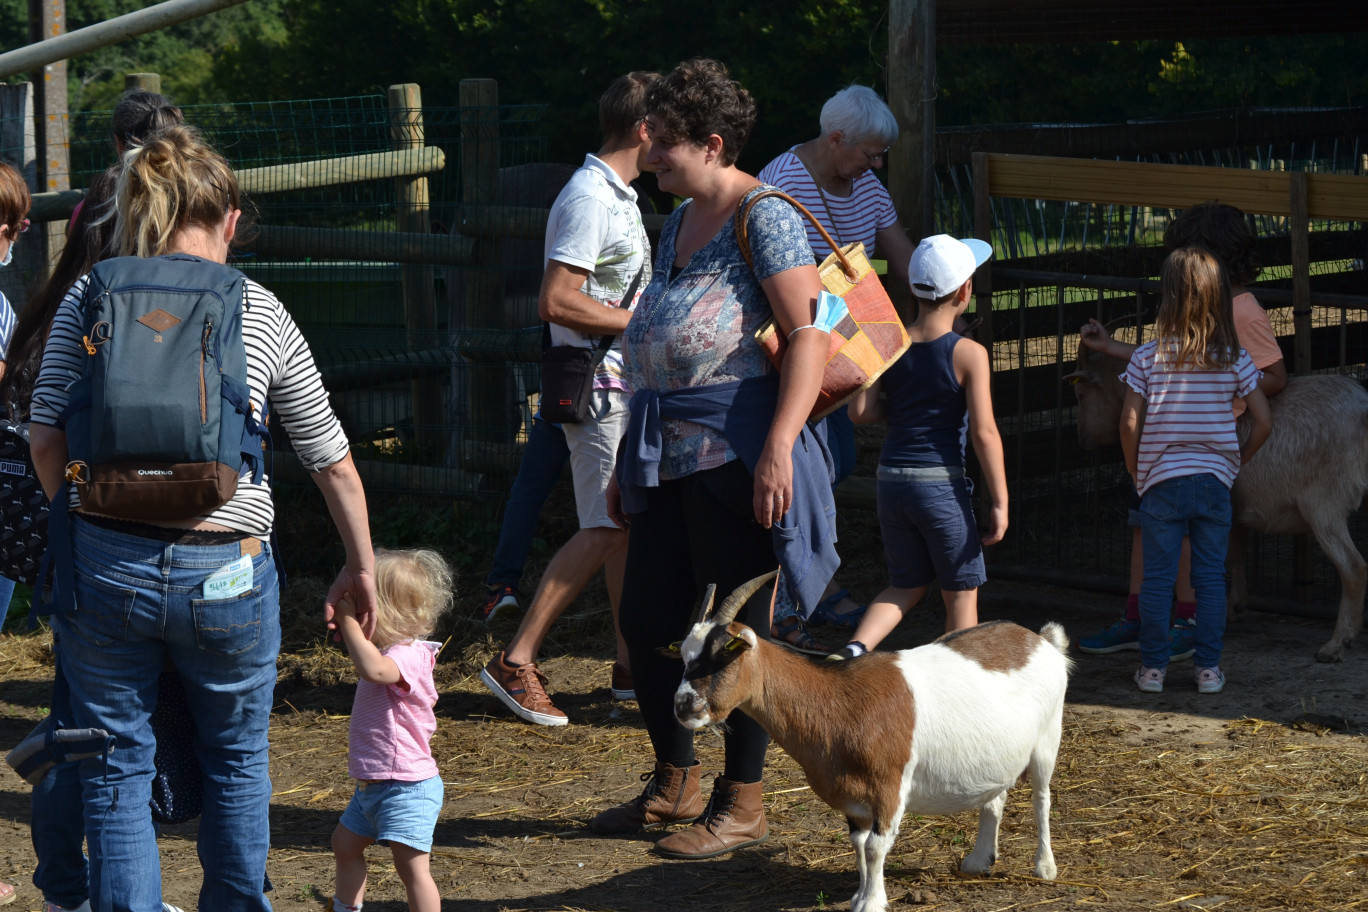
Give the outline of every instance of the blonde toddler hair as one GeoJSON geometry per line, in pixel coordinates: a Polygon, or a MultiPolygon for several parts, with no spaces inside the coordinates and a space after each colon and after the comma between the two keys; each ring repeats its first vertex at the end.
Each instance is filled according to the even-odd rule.
{"type": "Polygon", "coordinates": [[[446,561],[434,551],[376,549],[377,621],[372,643],[381,650],[395,643],[426,636],[434,630],[438,621],[452,606],[454,575],[446,561]]]}

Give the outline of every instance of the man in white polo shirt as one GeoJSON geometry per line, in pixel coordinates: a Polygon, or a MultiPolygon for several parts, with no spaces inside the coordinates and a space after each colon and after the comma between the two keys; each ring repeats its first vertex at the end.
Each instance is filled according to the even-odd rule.
{"type": "MultiPolygon", "coordinates": [[[[550,324],[552,344],[595,347],[603,335],[620,335],[651,272],[649,243],[630,182],[639,177],[650,144],[645,129],[645,97],[657,74],[635,71],[616,80],[599,100],[603,145],[597,155],[589,154],[551,207],[546,234],[546,269],[539,297],[540,316],[550,324]],[[629,291],[634,299],[620,307],[629,291]]],[[[545,725],[566,725],[567,717],[552,704],[536,661],[543,640],[554,623],[602,566],[616,626],[628,535],[608,518],[604,496],[627,420],[628,390],[623,380],[619,341],[615,340],[596,370],[590,414],[584,422],[562,424],[569,449],[580,529],[550,561],[518,631],[481,672],[481,680],[511,710],[524,720],[545,725]]],[[[611,692],[618,699],[634,699],[625,645],[619,631],[611,692]]]]}

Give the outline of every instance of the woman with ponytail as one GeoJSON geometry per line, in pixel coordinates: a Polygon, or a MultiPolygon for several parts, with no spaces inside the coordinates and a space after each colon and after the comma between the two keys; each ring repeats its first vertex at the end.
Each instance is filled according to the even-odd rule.
{"type": "MultiPolygon", "coordinates": [[[[68,500],[75,565],[75,611],[54,613],[53,626],[62,639],[64,670],[71,687],[75,726],[108,730],[116,741],[108,756],[82,762],[91,895],[106,909],[157,909],[162,899],[154,829],[148,813],[155,746],[150,719],[164,662],[169,659],[184,683],[205,787],[198,848],[205,875],[197,907],[204,912],[270,909],[261,889],[269,843],[268,729],[280,636],[278,582],[271,539],[274,516],[268,480],[245,471],[227,502],[192,519],[118,520],[84,511],[75,493],[68,500]],[[210,577],[245,560],[251,582],[225,599],[210,599],[210,577]]],[[[327,596],[328,612],[345,595],[364,624],[374,624],[374,563],[362,486],[308,346],[286,310],[268,290],[247,278],[242,299],[242,330],[254,418],[267,397],[320,490],[346,547],[346,564],[327,596]]],[[[177,125],[161,130],[125,152],[115,191],[112,249],[121,256],[164,258],[211,276],[220,273],[239,230],[242,202],[236,177],[226,161],[191,127],[177,125]]],[[[49,496],[59,494],[68,457],[64,424],[68,385],[82,372],[82,303],[89,275],[76,281],[57,310],[33,393],[31,433],[35,466],[49,496]]]]}

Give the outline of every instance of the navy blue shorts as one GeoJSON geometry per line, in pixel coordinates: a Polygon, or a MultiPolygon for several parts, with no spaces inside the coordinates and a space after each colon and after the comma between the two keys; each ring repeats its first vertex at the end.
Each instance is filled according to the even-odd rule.
{"type": "MultiPolygon", "coordinates": [[[[944,590],[963,591],[977,588],[987,581],[980,536],[971,505],[972,482],[966,477],[906,478],[910,471],[880,466],[877,487],[877,505],[891,586],[898,588],[920,588],[936,580],[944,590]]],[[[923,474],[939,474],[933,469],[923,474]]],[[[951,474],[960,470],[940,470],[951,474]]]]}

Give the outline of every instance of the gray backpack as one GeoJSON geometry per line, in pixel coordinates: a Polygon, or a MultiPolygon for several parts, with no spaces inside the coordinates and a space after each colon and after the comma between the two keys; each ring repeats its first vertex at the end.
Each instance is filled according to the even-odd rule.
{"type": "Polygon", "coordinates": [[[71,385],[68,404],[59,421],[67,435],[68,456],[67,479],[78,490],[82,511],[128,520],[184,520],[208,513],[232,498],[244,466],[260,481],[265,430],[252,416],[242,329],[244,275],[234,268],[179,253],[153,258],[123,257],[104,261],[93,267],[83,301],[83,343],[88,356],[81,377],[71,385]]]}

